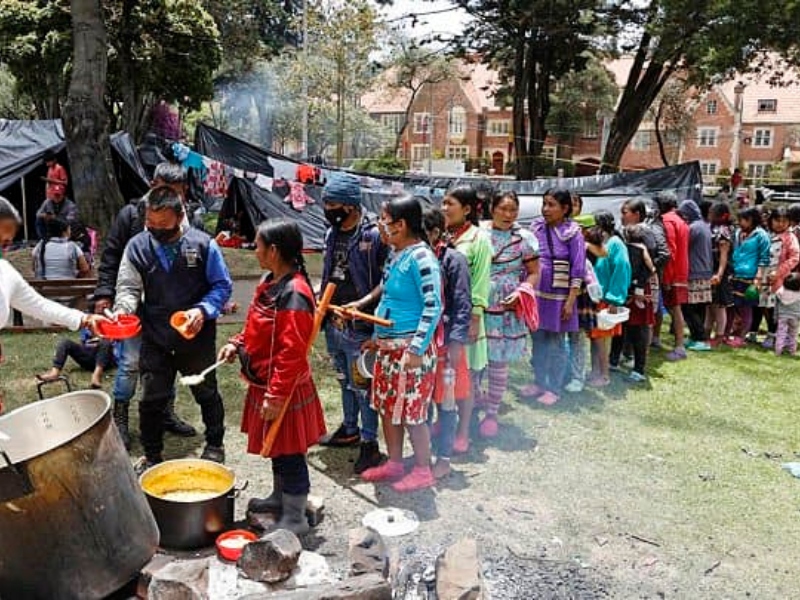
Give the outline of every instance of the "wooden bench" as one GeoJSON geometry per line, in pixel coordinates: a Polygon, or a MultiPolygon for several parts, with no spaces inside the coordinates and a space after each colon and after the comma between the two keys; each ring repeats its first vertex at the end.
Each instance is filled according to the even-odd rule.
{"type": "MultiPolygon", "coordinates": [[[[88,308],[89,300],[97,286],[97,278],[82,278],[78,279],[61,279],[57,280],[31,279],[27,281],[39,294],[49,299],[55,300],[73,308],[84,311],[88,308]]],[[[60,331],[63,327],[49,324],[28,326],[25,325],[23,315],[18,311],[14,310],[13,317],[13,326],[5,331],[60,331]]]]}

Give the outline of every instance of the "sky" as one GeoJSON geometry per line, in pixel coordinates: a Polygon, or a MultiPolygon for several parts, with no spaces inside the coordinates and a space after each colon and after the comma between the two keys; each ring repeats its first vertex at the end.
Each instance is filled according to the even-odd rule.
{"type": "MultiPolygon", "coordinates": [[[[413,37],[419,38],[436,33],[454,34],[459,33],[467,19],[466,13],[459,10],[451,10],[447,12],[419,17],[412,29],[412,19],[395,20],[394,23],[405,23],[413,37]]],[[[392,19],[413,13],[423,13],[445,9],[454,9],[453,4],[448,0],[423,1],[419,0],[394,0],[393,5],[385,8],[379,8],[379,13],[388,19],[392,19]]]]}

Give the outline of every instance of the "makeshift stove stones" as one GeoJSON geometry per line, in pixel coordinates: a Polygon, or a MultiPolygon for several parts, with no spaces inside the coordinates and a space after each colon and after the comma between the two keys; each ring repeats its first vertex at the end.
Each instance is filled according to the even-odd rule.
{"type": "Polygon", "coordinates": [[[369,527],[349,531],[349,570],[344,580],[335,577],[323,556],[303,550],[299,539],[291,532],[279,530],[246,545],[237,563],[222,561],[215,555],[193,557],[158,554],[142,572],[137,593],[139,597],[155,600],[301,600],[449,600],[480,600],[486,598],[480,572],[477,543],[471,539],[461,540],[443,552],[423,578],[416,573],[417,564],[404,565],[396,549],[390,550],[379,533],[369,527]]]}

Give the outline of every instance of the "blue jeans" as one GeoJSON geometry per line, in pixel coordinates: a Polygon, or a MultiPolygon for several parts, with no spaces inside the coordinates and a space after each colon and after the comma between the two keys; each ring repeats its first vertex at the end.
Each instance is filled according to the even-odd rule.
{"type": "Polygon", "coordinates": [[[560,394],[566,376],[570,369],[564,342],[564,333],[539,330],[532,334],[533,348],[531,364],[534,370],[534,379],[536,384],[542,388],[555,394],[560,394]]]}
{"type": "Polygon", "coordinates": [[[442,410],[441,405],[431,402],[428,414],[428,425],[431,426],[434,422],[434,405],[439,424],[439,430],[436,436],[431,435],[431,440],[432,448],[437,458],[450,459],[452,454],[452,449],[456,436],[458,421],[458,412],[456,409],[450,410],[442,410]]]}
{"type": "Polygon", "coordinates": [[[359,412],[361,416],[361,438],[365,441],[377,441],[378,415],[371,405],[369,389],[362,389],[355,385],[352,373],[356,366],[362,343],[370,336],[357,334],[350,329],[340,330],[329,323],[325,326],[327,349],[337,374],[337,378],[341,387],[344,426],[349,433],[358,430],[359,412]]]}
{"type": "Polygon", "coordinates": [[[118,361],[118,366],[113,386],[113,397],[116,402],[128,404],[136,393],[137,384],[139,376],[139,364],[142,341],[141,334],[135,337],[126,339],[119,342],[121,344],[118,361]]]}

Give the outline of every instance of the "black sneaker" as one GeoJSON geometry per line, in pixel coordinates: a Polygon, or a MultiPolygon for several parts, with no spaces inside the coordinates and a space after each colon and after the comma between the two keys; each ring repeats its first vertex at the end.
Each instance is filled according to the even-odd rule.
{"type": "Polygon", "coordinates": [[[360,442],[360,432],[357,428],[354,432],[349,432],[348,433],[343,423],[334,433],[324,436],[321,439],[319,443],[323,446],[336,447],[344,447],[357,446],[360,442]]]}
{"type": "Polygon", "coordinates": [[[224,446],[215,446],[206,444],[200,458],[204,460],[207,460],[223,464],[225,463],[225,451],[224,446]]]}
{"type": "Polygon", "coordinates": [[[182,420],[174,413],[165,413],[164,422],[164,430],[175,435],[182,437],[192,437],[197,435],[197,430],[191,425],[182,420]]]}
{"type": "Polygon", "coordinates": [[[362,441],[359,454],[354,466],[354,474],[359,475],[369,468],[378,466],[384,461],[385,457],[379,450],[378,441],[362,441]]]}

